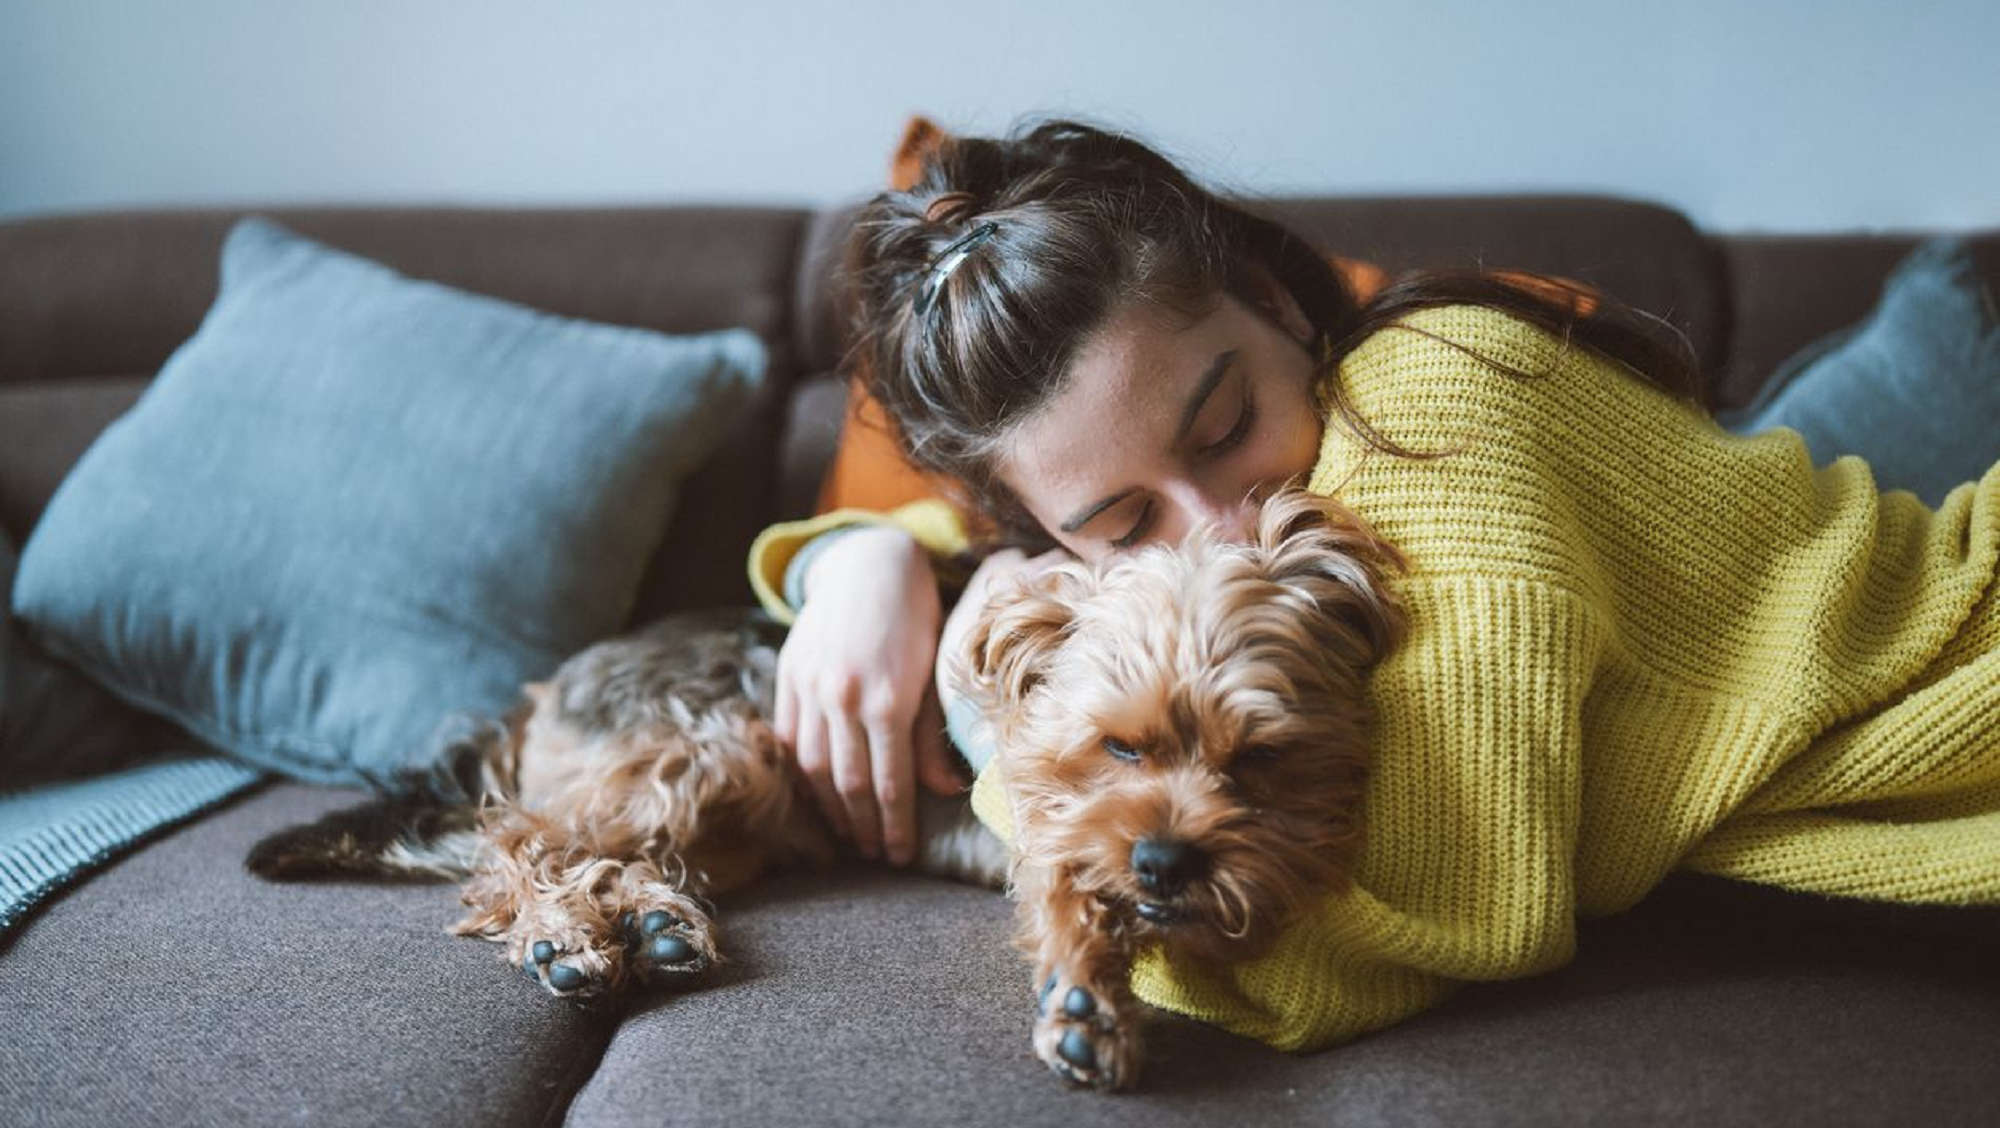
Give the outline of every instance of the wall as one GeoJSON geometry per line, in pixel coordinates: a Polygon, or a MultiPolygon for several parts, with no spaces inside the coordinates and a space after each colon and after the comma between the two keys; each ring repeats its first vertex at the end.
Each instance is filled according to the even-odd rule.
{"type": "Polygon", "coordinates": [[[999,130],[1030,112],[1069,112],[1137,130],[1218,183],[1255,192],[1597,190],[1666,201],[1714,230],[1832,230],[2000,225],[2000,3],[1984,0],[1639,4],[1446,0],[1399,4],[1039,0],[970,6],[912,2],[683,4],[618,0],[7,0],[0,8],[0,214],[196,203],[355,201],[547,203],[723,201],[820,204],[870,191],[904,116],[919,109],[962,131],[999,130]]]}

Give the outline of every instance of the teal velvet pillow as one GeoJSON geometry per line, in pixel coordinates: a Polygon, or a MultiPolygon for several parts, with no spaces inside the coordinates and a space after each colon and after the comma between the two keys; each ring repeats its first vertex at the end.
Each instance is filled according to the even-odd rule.
{"type": "Polygon", "coordinates": [[[60,487],[23,551],[12,607],[40,643],[130,702],[173,719],[209,743],[253,764],[304,780],[399,789],[428,766],[441,725],[454,715],[500,711],[516,700],[520,682],[548,674],[566,655],[621,628],[633,606],[643,567],[663,535],[680,481],[755,402],[767,356],[755,335],[742,328],[681,337],[562,318],[415,279],[251,218],[233,228],[223,249],[221,291],[198,331],[171,358],[138,404],[100,437],[60,487]]]}
{"type": "Polygon", "coordinates": [[[1783,426],[1798,432],[1819,465],[1843,455],[1857,455],[1870,464],[1880,489],[1908,489],[1934,508],[1954,486],[1979,478],[2000,456],[2000,319],[1963,239],[1935,238],[1917,247],[1891,272],[1877,307],[1864,322],[1815,343],[1782,365],[1750,405],[1715,416],[1724,427],[1746,434],[1783,426]]]}

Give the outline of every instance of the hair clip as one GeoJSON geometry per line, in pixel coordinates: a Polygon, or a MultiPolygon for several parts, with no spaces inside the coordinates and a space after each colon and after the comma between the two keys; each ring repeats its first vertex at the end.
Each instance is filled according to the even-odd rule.
{"type": "Polygon", "coordinates": [[[919,319],[926,314],[949,275],[980,245],[998,231],[998,224],[990,221],[981,224],[943,249],[935,266],[931,268],[917,296],[914,313],[919,319]]]}

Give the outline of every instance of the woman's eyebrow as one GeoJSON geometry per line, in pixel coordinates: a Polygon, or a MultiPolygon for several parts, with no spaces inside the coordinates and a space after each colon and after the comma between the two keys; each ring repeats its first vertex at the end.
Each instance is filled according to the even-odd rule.
{"type": "MultiPolygon", "coordinates": [[[[1230,349],[1218,354],[1198,382],[1194,391],[1184,409],[1174,437],[1176,445],[1183,440],[1195,422],[1207,400],[1219,385],[1237,354],[1237,350],[1230,349]]],[[[1136,491],[1128,488],[1098,501],[1078,512],[1059,526],[1063,533],[1075,533],[1101,513],[1136,491]]]]}
{"type": "Polygon", "coordinates": [[[1197,384],[1194,392],[1184,409],[1174,440],[1176,444],[1183,440],[1194,424],[1207,400],[1218,386],[1237,354],[1237,350],[1231,349],[1218,354],[1197,384]]]}

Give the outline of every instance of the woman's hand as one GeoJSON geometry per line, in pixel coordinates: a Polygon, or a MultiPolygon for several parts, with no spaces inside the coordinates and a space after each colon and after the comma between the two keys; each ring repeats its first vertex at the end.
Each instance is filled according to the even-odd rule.
{"type": "Polygon", "coordinates": [[[962,790],[931,683],[942,608],[930,559],[909,534],[892,526],[873,526],[844,534],[812,561],[805,577],[805,601],[780,651],[777,668],[775,733],[794,753],[801,775],[831,826],[870,859],[886,854],[892,864],[905,865],[916,856],[915,781],[946,795],[962,790]]]}

